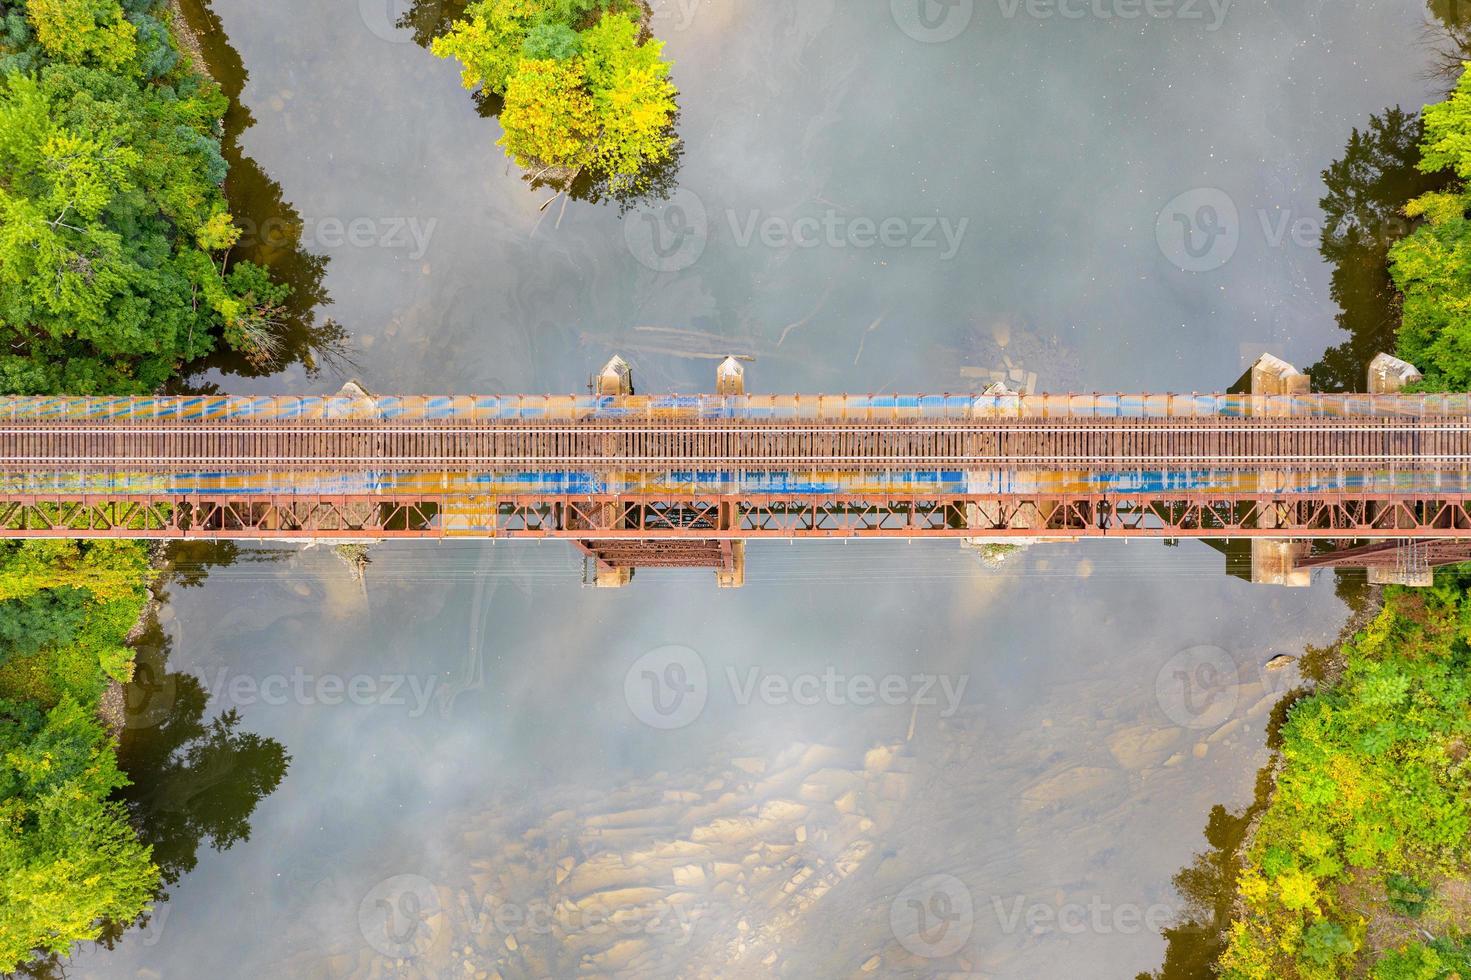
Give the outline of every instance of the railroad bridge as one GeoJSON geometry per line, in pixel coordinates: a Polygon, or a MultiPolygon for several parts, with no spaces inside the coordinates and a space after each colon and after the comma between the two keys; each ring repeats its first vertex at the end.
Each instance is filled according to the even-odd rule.
{"type": "Polygon", "coordinates": [[[743,582],[745,541],[764,538],[953,538],[975,545],[1105,537],[1245,539],[1254,581],[1304,585],[1311,567],[1365,565],[1377,580],[1424,584],[1433,565],[1471,558],[1471,396],[1403,391],[1419,375],[1412,366],[1383,354],[1372,363],[1364,394],[1312,394],[1306,375],[1268,354],[1251,368],[1250,392],[1239,394],[1023,394],[995,387],[980,395],[747,395],[743,366],[733,358],[720,363],[711,395],[638,395],[627,363],[614,356],[582,396],[376,396],[351,383],[335,396],[0,397],[0,536],[361,540],[397,538],[564,538],[584,551],[597,585],[624,585],[637,567],[709,567],[723,586],[743,582]]]}

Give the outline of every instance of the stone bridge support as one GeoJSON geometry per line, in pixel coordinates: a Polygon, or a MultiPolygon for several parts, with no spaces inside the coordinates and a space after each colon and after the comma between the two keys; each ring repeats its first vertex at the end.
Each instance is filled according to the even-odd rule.
{"type": "MultiPolygon", "coordinates": [[[[1310,546],[1305,542],[1274,538],[1252,538],[1251,543],[1251,564],[1250,579],[1252,583],[1293,587],[1305,587],[1311,585],[1311,572],[1297,567],[1298,560],[1307,555],[1310,546]]],[[[1284,360],[1265,352],[1253,365],[1250,372],[1252,396],[1277,396],[1309,393],[1310,377],[1284,360]]],[[[1284,486],[1284,474],[1276,471],[1266,471],[1258,477],[1262,489],[1277,490],[1284,486]]],[[[1261,515],[1259,527],[1272,527],[1276,525],[1276,514],[1269,510],[1261,515]]],[[[1263,410],[1254,405],[1253,412],[1263,410]]]]}
{"type": "MultiPolygon", "coordinates": [[[[1392,584],[1413,587],[1428,587],[1433,584],[1433,570],[1420,552],[1407,544],[1399,548],[1402,560],[1391,566],[1371,566],[1367,570],[1370,585],[1392,584]]],[[[1386,353],[1380,353],[1371,361],[1367,373],[1367,391],[1371,394],[1397,394],[1407,386],[1423,379],[1422,373],[1412,364],[1386,353]]],[[[1375,509],[1371,507],[1371,515],[1376,516],[1375,509]]]]}

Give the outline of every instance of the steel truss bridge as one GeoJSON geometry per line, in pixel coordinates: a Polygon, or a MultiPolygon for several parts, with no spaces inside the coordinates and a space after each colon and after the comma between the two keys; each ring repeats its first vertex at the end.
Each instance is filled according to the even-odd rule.
{"type": "Polygon", "coordinates": [[[635,567],[714,567],[722,584],[740,584],[747,540],[767,538],[950,538],[989,543],[1088,538],[1246,538],[1260,543],[1263,581],[1286,581],[1310,568],[1335,564],[1397,570],[1401,578],[1419,579],[1430,565],[1471,558],[1471,397],[1405,394],[1370,370],[1370,394],[1310,394],[1282,362],[1264,358],[1253,371],[1253,394],[1023,395],[1000,390],[981,395],[747,396],[739,363],[722,363],[714,395],[635,395],[627,365],[615,357],[584,396],[371,396],[353,384],[332,397],[0,397],[0,536],[259,539],[558,538],[572,540],[590,557],[600,584],[623,584],[635,567]]]}

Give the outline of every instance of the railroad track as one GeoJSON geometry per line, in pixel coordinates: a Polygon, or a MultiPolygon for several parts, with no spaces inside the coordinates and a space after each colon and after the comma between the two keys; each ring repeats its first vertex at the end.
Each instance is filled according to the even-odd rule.
{"type": "Polygon", "coordinates": [[[1250,469],[1311,468],[1457,470],[1471,466],[1471,417],[1429,416],[1418,418],[1177,418],[983,419],[879,422],[724,419],[697,421],[510,421],[313,419],[309,420],[111,421],[0,421],[0,466],[11,471],[121,470],[168,473],[205,468],[225,472],[378,468],[402,471],[455,469],[596,470],[842,467],[855,469],[938,468],[1095,469],[1212,467],[1250,469]]]}

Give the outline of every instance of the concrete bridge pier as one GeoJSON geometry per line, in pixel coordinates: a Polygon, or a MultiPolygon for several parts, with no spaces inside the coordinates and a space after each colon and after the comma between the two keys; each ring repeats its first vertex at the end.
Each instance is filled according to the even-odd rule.
{"type": "MultiPolygon", "coordinates": [[[[980,532],[975,536],[961,539],[962,547],[980,552],[984,557],[1007,553],[998,549],[1028,549],[1039,540],[1029,537],[1023,538],[984,533],[989,529],[1029,529],[1033,527],[1032,515],[1016,511],[1003,515],[1001,502],[982,501],[965,503],[966,526],[980,532]]],[[[988,492],[981,471],[968,471],[967,476],[967,492],[974,494],[988,492]]],[[[989,396],[1018,396],[1018,392],[1000,380],[985,387],[983,394],[989,396]]]]}
{"type": "MultiPolygon", "coordinates": [[[[717,588],[742,588],[745,581],[745,542],[738,540],[726,540],[721,542],[723,564],[715,568],[717,588]]],[[[744,367],[735,356],[728,356],[716,368],[716,394],[724,396],[742,396],[746,394],[744,367]]],[[[723,530],[737,529],[739,517],[735,503],[726,503],[721,506],[720,523],[723,530]]]]}
{"type": "MultiPolygon", "coordinates": [[[[1289,587],[1305,587],[1311,584],[1311,572],[1297,567],[1297,562],[1308,554],[1308,543],[1284,538],[1252,538],[1251,543],[1251,559],[1250,578],[1251,583],[1289,587]]],[[[1265,352],[1250,368],[1251,395],[1256,396],[1275,396],[1305,394],[1310,390],[1310,377],[1289,362],[1265,352]]],[[[1276,490],[1281,489],[1283,473],[1267,472],[1259,476],[1260,485],[1276,490]]],[[[1272,528],[1277,526],[1278,517],[1275,511],[1269,509],[1258,516],[1258,528],[1272,528]]],[[[1261,405],[1253,405],[1253,414],[1264,414],[1268,411],[1261,405]]]]}
{"type": "MultiPolygon", "coordinates": [[[[1391,584],[1412,587],[1430,587],[1433,583],[1433,571],[1423,553],[1411,543],[1403,542],[1398,549],[1398,559],[1394,565],[1374,565],[1367,568],[1368,580],[1371,585],[1391,584]]],[[[1367,373],[1367,391],[1371,394],[1399,394],[1406,386],[1424,379],[1422,374],[1413,364],[1386,353],[1379,353],[1370,363],[1367,373]]],[[[1370,511],[1371,518],[1379,517],[1379,508],[1371,504],[1370,511]]],[[[1403,522],[1401,513],[1397,518],[1397,524],[1403,522]]]]}
{"type": "MultiPolygon", "coordinates": [[[[724,538],[700,538],[696,531],[689,540],[637,540],[597,538],[597,530],[637,525],[624,524],[619,506],[611,503],[591,508],[592,515],[578,518],[578,529],[587,524],[587,537],[575,542],[592,563],[592,575],[589,584],[597,588],[621,588],[628,585],[639,567],[692,567],[713,568],[718,588],[740,588],[745,582],[745,541],[724,538]]],[[[613,355],[592,380],[595,393],[607,396],[624,396],[634,394],[631,368],[621,356],[613,355]]],[[[723,396],[745,395],[744,366],[732,355],[721,362],[716,369],[716,393],[723,396]]],[[[739,530],[740,515],[735,500],[721,502],[714,522],[716,531],[739,530]]],[[[609,481],[622,484],[622,474],[615,472],[609,474],[609,481]]],[[[606,450],[610,455],[614,448],[610,442],[606,450]]]]}

